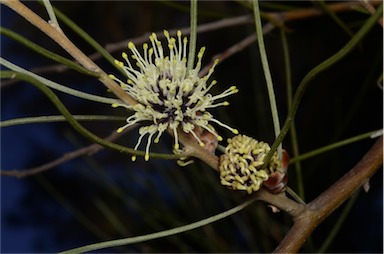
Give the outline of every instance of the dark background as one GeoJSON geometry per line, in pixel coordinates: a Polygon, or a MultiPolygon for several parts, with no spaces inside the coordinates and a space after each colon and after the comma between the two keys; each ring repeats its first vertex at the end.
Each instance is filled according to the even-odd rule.
{"type": "MultiPolygon", "coordinates": [[[[198,161],[182,169],[173,161],[152,159],[147,163],[141,158],[132,163],[129,156],[105,149],[96,155],[79,158],[41,174],[23,179],[1,176],[1,252],[56,252],[95,242],[150,233],[194,222],[238,205],[246,198],[243,194],[230,191],[220,185],[217,173],[198,161]]],[[[351,54],[312,81],[304,96],[296,117],[296,124],[300,152],[304,153],[359,134],[382,128],[383,117],[382,90],[376,83],[382,72],[382,27],[376,25],[351,54]]],[[[98,252],[270,252],[276,247],[291,225],[291,219],[283,213],[273,214],[264,203],[257,202],[239,213],[205,227],[174,236],[116,249],[103,250],[98,252]]],[[[140,36],[148,32],[189,26],[188,2],[164,2],[102,1],[64,2],[54,1],[53,5],[57,7],[102,45],[140,36]]],[[[212,111],[217,118],[238,129],[242,133],[272,144],[274,135],[265,83],[257,46],[254,44],[219,64],[213,76],[218,82],[211,93],[216,94],[235,84],[241,92],[229,98],[230,106],[212,111]]],[[[90,144],[66,123],[50,123],[1,128],[1,170],[24,169],[38,166],[55,159],[66,153],[90,144]]],[[[291,63],[294,90],[307,72],[343,47],[350,38],[328,15],[287,23],[291,63]]],[[[371,180],[371,190],[367,193],[361,192],[327,252],[383,252],[382,169],[371,180]]],[[[311,201],[355,165],[376,140],[368,139],[323,154],[302,162],[302,166],[306,201],[311,201]]],[[[1,120],[21,117],[59,114],[50,102],[33,85],[19,82],[1,88],[1,120]]],[[[264,36],[273,79],[281,122],[285,119],[287,111],[285,70],[280,31],[276,30],[264,36]]],[[[253,23],[205,33],[198,35],[198,47],[207,46],[203,66],[215,56],[254,32],[253,23]]],[[[57,53],[67,56],[56,44],[6,7],[1,6],[1,21],[2,25],[57,53]]],[[[212,1],[199,3],[199,24],[253,12],[240,2],[212,1]]],[[[51,62],[8,38],[1,36],[1,56],[25,68],[48,66],[51,62]]],[[[95,79],[71,71],[43,73],[43,76],[77,89],[105,96],[111,96],[102,84],[95,79]]],[[[123,109],[111,110],[110,106],[86,101],[56,92],[73,114],[86,114],[127,115],[123,109]]],[[[317,228],[302,251],[307,252],[317,251],[340,218],[343,205],[317,228]]],[[[85,126],[100,136],[105,136],[124,124],[123,122],[84,122],[85,126]]],[[[355,33],[369,16],[356,11],[337,15],[355,33]]],[[[283,7],[293,9],[313,6],[312,2],[295,2],[262,2],[262,10],[277,11],[283,7]]],[[[87,54],[95,52],[66,26],[61,25],[69,38],[87,54]]],[[[162,142],[151,147],[152,151],[171,152],[172,139],[163,135],[162,142]]],[[[133,147],[137,139],[137,130],[133,130],[117,142],[133,147]]],[[[44,9],[37,2],[24,3],[47,19],[44,9]]],[[[294,166],[290,165],[290,187],[296,190],[297,184],[294,166]]],[[[96,62],[109,73],[117,72],[102,59],[96,62]]],[[[288,135],[283,146],[292,154],[290,139],[288,135]]],[[[228,131],[216,127],[223,137],[232,137],[228,131]]],[[[115,52],[114,57],[119,58],[121,52],[115,52]]]]}

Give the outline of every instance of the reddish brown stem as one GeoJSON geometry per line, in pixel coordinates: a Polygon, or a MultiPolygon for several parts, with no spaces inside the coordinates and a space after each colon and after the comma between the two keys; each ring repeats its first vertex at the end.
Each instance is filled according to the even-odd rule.
{"type": "MultiPolygon", "coordinates": [[[[28,177],[33,175],[47,171],[76,158],[87,155],[89,156],[94,154],[105,148],[102,145],[96,143],[65,154],[61,157],[37,167],[26,169],[0,170],[0,175],[9,176],[20,178],[28,177]]],[[[118,133],[114,131],[107,137],[104,139],[108,141],[113,141],[119,138],[122,134],[127,132],[137,126],[135,125],[130,128],[125,129],[123,133],[118,133]]]]}
{"type": "MultiPolygon", "coordinates": [[[[305,19],[322,15],[325,13],[321,9],[315,8],[306,8],[304,9],[297,9],[295,10],[282,12],[264,13],[265,17],[271,20],[280,20],[283,22],[287,22],[289,21],[305,19]]],[[[354,10],[354,9],[363,6],[359,1],[346,1],[344,2],[328,4],[327,3],[327,7],[330,11],[335,13],[354,10]]],[[[379,5],[383,1],[373,0],[368,2],[369,5],[375,6],[379,5]]]]}
{"type": "Polygon", "coordinates": [[[314,200],[308,204],[308,209],[300,215],[293,218],[295,222],[294,224],[284,239],[274,251],[274,253],[296,253],[301,248],[305,241],[317,226],[354,193],[359,188],[370,179],[374,173],[378,170],[383,163],[383,138],[381,137],[366,154],[352,169],[329,188],[314,200]]]}

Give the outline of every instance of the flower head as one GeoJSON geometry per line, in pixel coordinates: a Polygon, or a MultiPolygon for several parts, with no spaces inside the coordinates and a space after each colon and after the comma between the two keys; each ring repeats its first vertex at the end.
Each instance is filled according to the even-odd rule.
{"type": "MultiPolygon", "coordinates": [[[[134,115],[128,116],[126,125],[118,129],[118,132],[136,123],[144,124],[139,130],[140,135],[134,150],[138,148],[144,136],[148,134],[145,159],[149,160],[149,149],[152,141],[158,143],[162,133],[169,129],[173,132],[175,141],[174,148],[179,149],[177,127],[186,133],[191,134],[201,146],[205,145],[196,132],[195,128],[201,128],[211,133],[220,141],[222,139],[209,123],[213,122],[228,129],[237,135],[238,131],[215,119],[207,110],[219,106],[225,106],[229,104],[227,101],[215,103],[218,100],[238,92],[237,88],[233,86],[217,95],[210,95],[209,90],[217,83],[214,79],[208,86],[207,82],[219,60],[216,60],[206,76],[202,77],[197,76],[201,66],[201,62],[205,47],[201,48],[197,56],[197,63],[194,69],[187,70],[187,37],[182,38],[181,30],[177,32],[177,38],[170,37],[169,32],[163,31],[168,43],[166,52],[154,32],[150,37],[150,47],[147,43],[143,43],[143,53],[142,55],[131,41],[127,44],[132,53],[131,59],[137,63],[133,65],[125,52],[121,54],[126,64],[115,59],[115,64],[124,71],[128,79],[124,82],[112,75],[109,76],[119,83],[124,90],[139,103],[135,105],[114,104],[113,107],[123,106],[134,111],[134,115]]],[[[135,160],[135,155],[131,158],[135,160]]]]}
{"type": "Polygon", "coordinates": [[[271,174],[280,169],[281,164],[277,157],[277,153],[274,154],[265,170],[261,169],[264,163],[264,159],[270,149],[268,144],[243,135],[238,135],[228,140],[228,145],[225,150],[225,154],[221,155],[219,168],[220,172],[221,183],[231,189],[238,190],[245,190],[249,194],[255,191],[258,191],[264,182],[267,181],[271,174]]]}

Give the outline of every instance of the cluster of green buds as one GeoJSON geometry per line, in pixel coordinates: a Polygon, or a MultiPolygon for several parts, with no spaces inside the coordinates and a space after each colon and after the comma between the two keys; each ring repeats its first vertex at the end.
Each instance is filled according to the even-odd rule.
{"type": "Polygon", "coordinates": [[[279,159],[276,152],[272,157],[267,166],[263,168],[265,156],[267,155],[270,150],[270,146],[266,143],[244,135],[238,135],[228,140],[228,144],[223,155],[221,155],[219,164],[221,184],[226,186],[231,189],[245,191],[249,194],[259,190],[263,184],[270,191],[274,193],[280,192],[284,190],[287,182],[287,176],[286,172],[288,161],[288,155],[284,150],[283,155],[283,160],[279,159]]]}

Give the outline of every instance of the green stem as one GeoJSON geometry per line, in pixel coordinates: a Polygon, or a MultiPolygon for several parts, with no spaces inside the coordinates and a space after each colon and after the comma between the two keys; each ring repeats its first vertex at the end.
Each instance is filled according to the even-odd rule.
{"type": "MultiPolygon", "coordinates": [[[[277,106],[274,91],[272,79],[270,71],[267,57],[266,52],[263,36],[262,26],[259,7],[258,0],[253,0],[253,8],[255,19],[256,30],[257,38],[260,54],[262,64],[266,81],[271,110],[272,112],[272,116],[274,128],[275,136],[276,138],[280,133],[280,126],[277,106]]],[[[282,149],[282,145],[280,143],[278,150],[278,157],[281,158],[282,149]]]]}
{"type": "MultiPolygon", "coordinates": [[[[20,125],[38,123],[44,123],[61,122],[66,121],[65,117],[61,115],[51,115],[49,116],[43,116],[31,117],[19,118],[2,121],[0,123],[0,128],[18,125],[20,125]]],[[[97,115],[72,115],[76,120],[81,121],[123,121],[127,118],[125,117],[113,116],[97,115]]]]}
{"type": "MultiPolygon", "coordinates": [[[[266,156],[264,161],[268,162],[271,158],[279,145],[281,144],[289,129],[290,128],[296,113],[302,97],[306,89],[312,80],[319,74],[334,65],[352,51],[355,47],[370,30],[376,23],[379,18],[381,17],[383,9],[383,4],[381,4],[373,15],[369,17],[363,26],[347,44],[341,49],[336,53],[329,58],[324,61],[314,68],[305,76],[298,87],[294,97],[291,109],[289,112],[281,131],[280,135],[278,136],[271,147],[270,151],[266,156]]],[[[269,164],[265,163],[263,167],[269,164]]]]}
{"type": "Polygon", "coordinates": [[[197,0],[190,0],[190,35],[189,50],[187,67],[187,71],[189,71],[193,69],[195,56],[196,47],[197,35],[197,0]]]}
{"type": "MultiPolygon", "coordinates": [[[[98,52],[110,63],[115,67],[116,66],[114,62],[115,58],[98,43],[88,34],[69,18],[61,12],[56,8],[54,6],[54,11],[59,19],[70,28],[77,34],[82,38],[89,44],[98,52]]],[[[124,73],[120,68],[116,68],[120,71],[124,74],[124,73]]]]}
{"type": "Polygon", "coordinates": [[[315,2],[321,8],[323,12],[330,16],[331,19],[334,20],[337,25],[351,37],[353,37],[353,33],[352,32],[344,22],[338,17],[334,11],[330,10],[330,9],[324,0],[319,0],[315,2]]]}
{"type": "Polygon", "coordinates": [[[77,47],[62,33],[55,29],[39,16],[18,0],[0,0],[1,3],[10,8],[21,16],[48,36],[57,43],[84,67],[92,71],[99,73],[99,80],[107,87],[123,102],[129,105],[134,105],[138,102],[128,94],[114,81],[98,66],[77,47]]]}
{"type": "Polygon", "coordinates": [[[290,195],[291,195],[293,199],[297,202],[301,204],[306,205],[306,203],[302,200],[300,196],[293,191],[289,186],[286,186],[286,192],[290,195]]]}
{"type": "MultiPolygon", "coordinates": [[[[285,66],[286,80],[287,98],[288,110],[290,110],[292,103],[292,85],[291,70],[289,50],[286,35],[285,29],[280,29],[283,49],[284,58],[285,66]]],[[[304,188],[302,174],[302,170],[300,161],[295,162],[295,167],[297,187],[297,191],[299,196],[303,199],[305,199],[304,192],[304,188]]],[[[295,157],[299,156],[299,147],[296,128],[294,121],[290,129],[290,134],[292,146],[293,154],[294,158],[295,157]]]]}
{"type": "Polygon", "coordinates": [[[92,76],[96,77],[100,75],[99,74],[88,70],[75,62],[71,60],[61,56],[43,48],[22,36],[6,28],[2,27],[0,27],[0,34],[2,34],[20,43],[38,53],[54,61],[65,65],[72,69],[77,71],[83,74],[92,76]]]}
{"type": "MultiPolygon", "coordinates": [[[[92,141],[108,148],[116,150],[120,152],[142,156],[146,155],[144,151],[139,151],[123,146],[110,142],[104,139],[97,136],[83,127],[72,115],[62,103],[57,96],[53,93],[51,89],[38,80],[31,77],[25,74],[21,73],[6,71],[1,72],[2,77],[7,78],[13,77],[14,78],[18,78],[23,80],[29,82],[34,85],[42,92],[47,96],[59,111],[67,120],[72,127],[81,134],[92,141]]],[[[172,154],[168,154],[150,153],[150,157],[154,158],[171,159],[178,159],[180,156],[172,154]]]]}
{"type": "Polygon", "coordinates": [[[102,242],[97,243],[88,245],[73,249],[61,252],[60,254],[72,253],[70,254],[90,252],[94,250],[98,250],[111,247],[116,247],[131,244],[137,243],[169,236],[192,230],[212,223],[219,220],[227,217],[240,211],[252,203],[257,199],[257,195],[255,197],[231,209],[221,213],[199,221],[193,223],[178,227],[167,230],[145,235],[121,239],[102,242]]]}
{"type": "Polygon", "coordinates": [[[54,12],[52,8],[52,6],[49,0],[42,0],[46,9],[50,19],[49,22],[52,25],[61,32],[63,32],[62,31],[57,20],[54,12]]]}
{"type": "Polygon", "coordinates": [[[109,104],[111,105],[115,103],[120,103],[120,101],[112,98],[108,98],[94,95],[76,90],[59,84],[55,82],[49,80],[31,72],[24,69],[8,61],[1,57],[0,58],[0,64],[1,64],[10,69],[16,72],[22,73],[35,79],[40,81],[42,83],[49,87],[68,94],[81,98],[92,101],[109,104]]]}
{"type": "Polygon", "coordinates": [[[362,140],[367,138],[371,138],[371,136],[379,132],[381,130],[374,130],[376,131],[372,131],[362,134],[334,143],[309,152],[298,156],[291,159],[289,163],[295,163],[295,162],[304,160],[326,152],[346,145],[362,140]]]}

